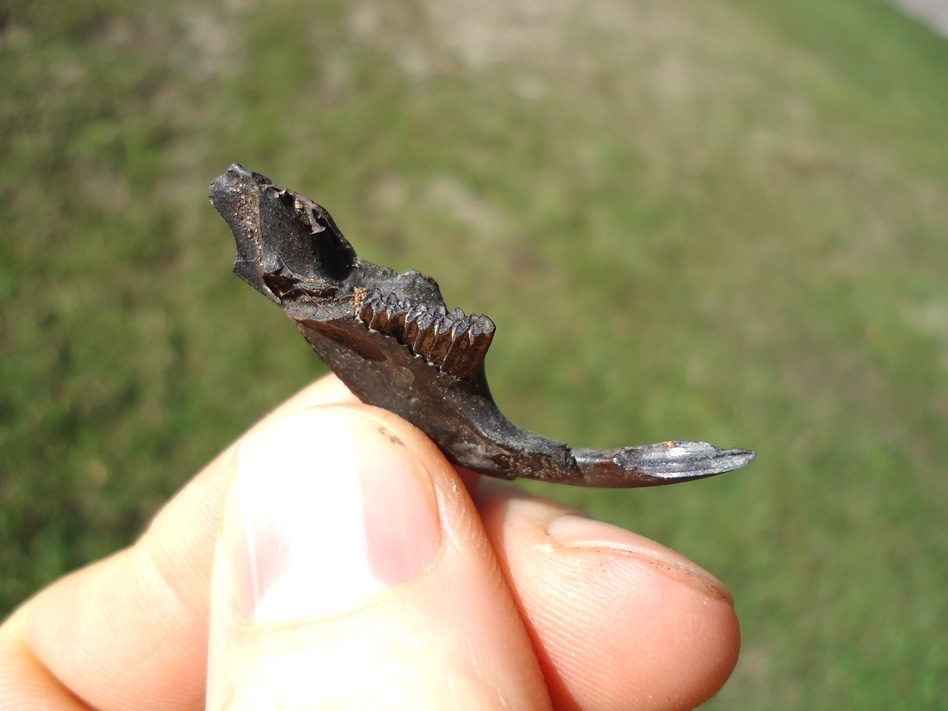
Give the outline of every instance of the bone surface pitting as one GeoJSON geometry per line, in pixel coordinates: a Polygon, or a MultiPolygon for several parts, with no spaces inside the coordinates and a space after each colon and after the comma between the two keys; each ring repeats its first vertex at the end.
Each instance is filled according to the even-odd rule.
{"type": "Polygon", "coordinates": [[[755,457],[753,451],[720,448],[704,442],[674,441],[606,450],[573,448],[511,424],[500,412],[489,393],[483,362],[496,328],[490,318],[447,309],[436,281],[414,270],[400,274],[360,258],[323,207],[235,164],[211,184],[209,199],[231,228],[238,249],[234,272],[284,310],[315,351],[361,401],[390,410],[424,431],[453,463],[487,475],[509,479],[521,477],[557,483],[604,487],[638,487],[668,484],[710,476],[743,467],[755,457]]]}

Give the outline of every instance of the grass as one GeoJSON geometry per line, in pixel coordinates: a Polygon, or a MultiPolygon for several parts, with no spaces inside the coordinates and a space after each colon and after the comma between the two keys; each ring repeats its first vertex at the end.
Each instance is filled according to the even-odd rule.
{"type": "Polygon", "coordinates": [[[488,362],[494,393],[513,420],[575,444],[608,446],[681,437],[756,448],[760,457],[749,471],[682,487],[623,493],[531,487],[674,546],[725,579],[736,595],[745,646],[736,674],[709,708],[937,708],[948,691],[948,545],[943,522],[948,506],[948,289],[948,44],[880,2],[755,3],[742,0],[517,4],[322,2],[162,4],[42,0],[0,9],[0,546],[0,616],[52,578],[133,541],[154,510],[211,456],[274,404],[323,371],[287,321],[230,273],[230,235],[205,199],[206,184],[235,159],[325,203],[367,259],[437,275],[449,303],[492,315],[500,329],[488,362]]]}

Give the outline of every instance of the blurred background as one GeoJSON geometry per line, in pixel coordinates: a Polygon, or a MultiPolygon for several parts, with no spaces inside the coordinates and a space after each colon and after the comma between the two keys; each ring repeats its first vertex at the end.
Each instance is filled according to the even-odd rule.
{"type": "Polygon", "coordinates": [[[944,708],[948,683],[948,40],[889,5],[871,0],[759,3],[752,0],[385,0],[34,1],[0,3],[0,618],[54,577],[132,542],[164,500],[248,425],[325,370],[281,312],[231,274],[233,239],[206,199],[207,184],[234,160],[326,205],[364,258],[402,270],[417,268],[438,278],[448,304],[492,316],[499,329],[487,363],[493,392],[515,422],[578,446],[617,446],[680,438],[757,449],[758,459],[748,470],[683,486],[639,491],[591,491],[536,485],[528,487],[675,547],[730,585],[742,623],[744,647],[735,675],[707,709],[944,708]]]}

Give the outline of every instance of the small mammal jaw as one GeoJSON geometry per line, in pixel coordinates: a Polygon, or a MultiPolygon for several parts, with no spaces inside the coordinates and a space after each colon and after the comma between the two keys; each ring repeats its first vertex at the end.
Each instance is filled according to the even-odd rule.
{"type": "Polygon", "coordinates": [[[707,477],[746,466],[756,455],[745,449],[722,449],[704,442],[673,441],[608,450],[576,449],[511,424],[501,413],[490,395],[483,363],[494,335],[496,325],[485,315],[467,315],[459,309],[448,310],[436,281],[414,270],[401,274],[359,258],[326,209],[301,195],[274,185],[268,178],[235,165],[211,184],[209,199],[231,228],[238,250],[234,271],[291,317],[314,350],[362,402],[390,410],[423,430],[452,462],[487,475],[509,479],[522,477],[557,483],[602,487],[637,487],[661,485],[707,477]]]}

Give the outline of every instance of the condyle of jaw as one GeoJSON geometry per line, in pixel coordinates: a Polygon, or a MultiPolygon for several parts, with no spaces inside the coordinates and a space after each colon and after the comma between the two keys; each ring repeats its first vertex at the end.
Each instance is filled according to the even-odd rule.
{"type": "Polygon", "coordinates": [[[607,487],[652,486],[705,477],[745,466],[755,453],[737,449],[723,450],[703,442],[674,441],[609,450],[574,449],[511,424],[499,411],[489,393],[483,361],[496,329],[489,317],[447,310],[436,281],[414,270],[402,274],[360,259],[325,209],[315,203],[235,164],[211,184],[210,199],[232,230],[237,246],[236,273],[284,310],[316,352],[361,401],[393,411],[424,431],[454,463],[491,476],[506,478],[524,477],[566,484],[607,487]]]}

